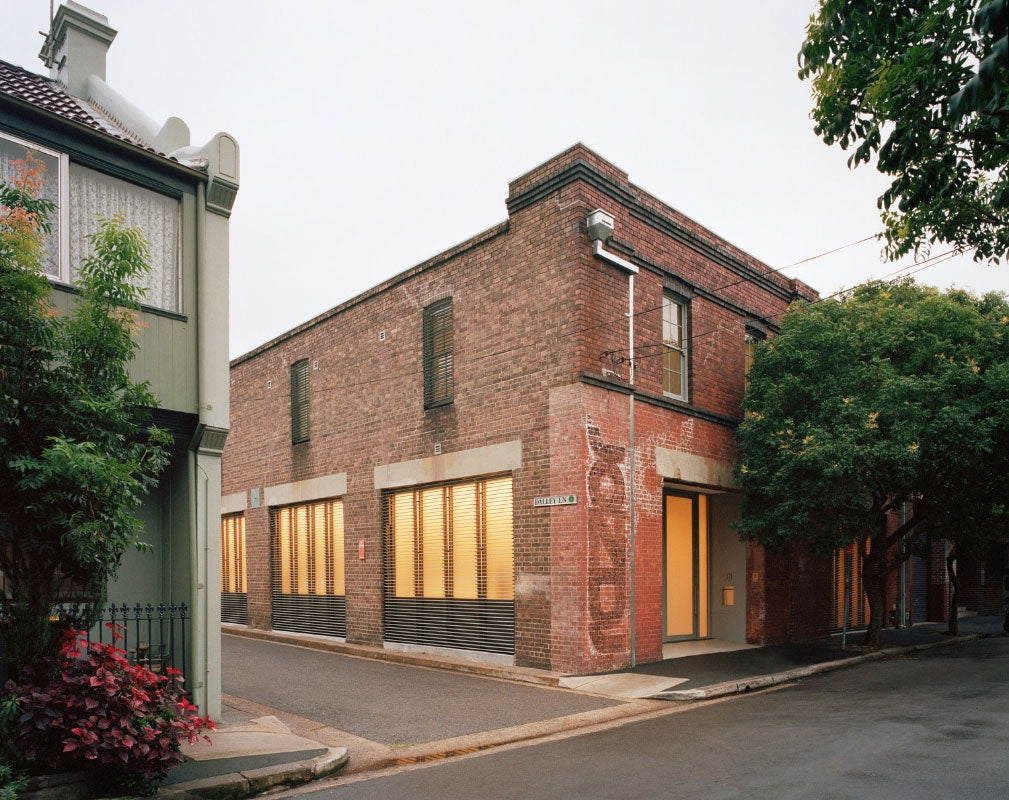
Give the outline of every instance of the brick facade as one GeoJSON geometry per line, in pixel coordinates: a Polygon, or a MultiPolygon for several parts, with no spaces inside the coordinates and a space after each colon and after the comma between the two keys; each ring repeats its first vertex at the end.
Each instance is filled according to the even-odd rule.
{"type": "MultiPolygon", "coordinates": [[[[635,528],[634,636],[637,662],[661,659],[664,627],[664,490],[714,492],[707,502],[719,538],[712,557],[711,594],[723,585],[736,595],[737,639],[760,643],[822,635],[830,628],[830,564],[799,551],[777,556],[727,538],[736,503],[725,473],[735,459],[734,434],[744,387],[744,335],[748,327],[769,334],[792,299],[816,297],[809,286],[782,276],[631,184],[626,174],[579,144],[509,184],[508,220],[378,286],[231,362],[232,428],[224,453],[224,496],[345,473],[344,516],[348,642],[381,645],[383,641],[383,503],[374,468],[417,461],[426,476],[445,474],[466,454],[504,443],[521,442],[521,464],[513,469],[515,581],[515,663],[576,673],[618,668],[630,662],[630,517],[632,486],[635,528]],[[425,411],[421,351],[422,308],[446,296],[453,299],[455,401],[425,411]],[[662,293],[673,292],[687,306],[688,402],[664,396],[662,379],[662,293]],[[634,284],[634,469],[631,475],[627,272],[593,254],[585,215],[602,207],[616,220],[606,250],[637,267],[634,284]],[[309,360],[310,439],[302,444],[290,443],[290,365],[309,360]],[[535,496],[577,494],[574,506],[533,507],[535,496]]],[[[246,508],[249,626],[270,629],[270,515],[249,503],[246,508]]]]}

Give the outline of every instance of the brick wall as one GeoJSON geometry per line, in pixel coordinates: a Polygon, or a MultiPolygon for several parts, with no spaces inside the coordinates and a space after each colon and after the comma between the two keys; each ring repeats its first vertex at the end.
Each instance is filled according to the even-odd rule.
{"type": "MultiPolygon", "coordinates": [[[[629,649],[629,493],[634,480],[636,514],[636,636],[638,661],[661,657],[662,573],[662,479],[655,470],[655,445],[728,463],[735,459],[734,431],[743,390],[743,339],[748,321],[773,326],[796,291],[813,292],[769,269],[630,184],[626,174],[579,144],[511,183],[508,220],[235,360],[231,369],[232,427],[224,454],[223,494],[346,472],[344,503],[348,641],[373,644],[382,642],[382,493],[374,488],[374,466],[430,457],[437,443],[446,454],[519,439],[522,443],[522,466],[514,472],[517,663],[575,671],[615,668],[627,662],[629,649]],[[421,309],[446,296],[453,299],[455,342],[455,400],[446,407],[423,409],[421,309]],[[607,248],[636,262],[634,332],[637,350],[635,475],[630,474],[627,378],[627,274],[592,255],[585,229],[585,214],[599,206],[615,216],[615,233],[607,248]],[[662,291],[670,289],[689,300],[690,399],[686,404],[662,398],[662,291]],[[310,440],[293,446],[290,441],[289,366],[302,358],[310,361],[310,440]],[[580,498],[575,507],[532,508],[537,495],[574,491],[580,498]]],[[[748,589],[754,640],[800,635],[804,611],[776,589],[778,572],[788,581],[790,562],[770,566],[772,578],[765,581],[763,552],[751,547],[751,569],[763,586],[748,589]]],[[[269,517],[264,508],[246,511],[250,626],[270,628],[269,517]]],[[[812,597],[820,573],[802,566],[795,580],[812,597]]]]}

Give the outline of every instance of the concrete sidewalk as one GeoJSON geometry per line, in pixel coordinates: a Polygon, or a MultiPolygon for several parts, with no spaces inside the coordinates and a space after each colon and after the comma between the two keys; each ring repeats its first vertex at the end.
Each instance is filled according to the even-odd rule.
{"type": "Polygon", "coordinates": [[[607,675],[569,677],[545,671],[482,665],[465,662],[459,672],[429,656],[398,655],[396,665],[374,660],[367,653],[351,656],[352,646],[284,636],[225,636],[225,688],[255,697],[226,695],[223,714],[213,741],[186,748],[187,762],[172,771],[158,794],[164,797],[244,798],[278,785],[296,785],[342,771],[356,773],[466,754],[509,743],[674,711],[692,702],[747,691],[870,660],[1002,633],[1002,617],[962,618],[960,639],[943,636],[944,625],[926,624],[907,629],[884,631],[884,649],[870,652],[861,647],[862,633],[849,635],[847,650],[841,650],[839,636],[809,643],[707,653],[671,659],[607,675]]]}
{"type": "Polygon", "coordinates": [[[877,651],[863,647],[864,631],[849,633],[843,650],[841,635],[814,641],[743,649],[672,658],[602,677],[645,680],[656,690],[639,696],[678,701],[706,699],[768,686],[859,663],[905,652],[940,646],[983,635],[999,635],[1003,633],[1001,616],[973,616],[959,619],[961,638],[955,639],[945,635],[946,623],[924,623],[901,629],[885,629],[882,633],[883,647],[877,651]]]}

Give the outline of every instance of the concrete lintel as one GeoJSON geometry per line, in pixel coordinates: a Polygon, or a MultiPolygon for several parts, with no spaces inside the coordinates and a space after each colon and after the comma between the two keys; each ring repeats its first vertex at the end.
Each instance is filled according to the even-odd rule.
{"type": "Polygon", "coordinates": [[[667,479],[708,486],[716,486],[730,489],[734,487],[732,475],[733,463],[661,447],[655,445],[655,454],[656,470],[659,475],[667,479]]]}
{"type": "Polygon", "coordinates": [[[427,458],[376,466],[374,470],[374,484],[376,489],[398,488],[510,471],[520,468],[522,464],[522,440],[513,440],[508,442],[433,456],[427,458]]]}
{"type": "Polygon", "coordinates": [[[247,507],[247,492],[244,491],[221,496],[221,514],[230,514],[244,512],[247,507]]]}
{"type": "Polygon", "coordinates": [[[338,497],[347,493],[347,474],[343,472],[300,481],[267,487],[264,490],[264,505],[269,506],[278,506],[338,497]]]}

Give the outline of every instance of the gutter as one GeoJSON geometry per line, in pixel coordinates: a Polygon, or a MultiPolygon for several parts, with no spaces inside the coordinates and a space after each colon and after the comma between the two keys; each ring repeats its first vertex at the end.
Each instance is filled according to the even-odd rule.
{"type": "Polygon", "coordinates": [[[188,178],[206,183],[209,178],[206,172],[185,165],[157,152],[117,137],[109,133],[19,99],[0,91],[0,109],[5,105],[11,106],[16,114],[24,118],[34,116],[55,124],[70,129],[84,137],[100,143],[103,147],[144,160],[175,172],[188,178]]]}

